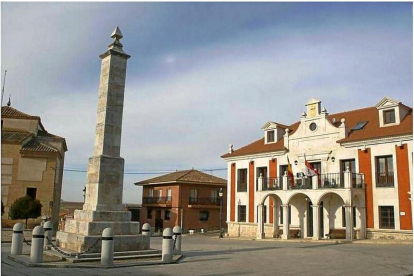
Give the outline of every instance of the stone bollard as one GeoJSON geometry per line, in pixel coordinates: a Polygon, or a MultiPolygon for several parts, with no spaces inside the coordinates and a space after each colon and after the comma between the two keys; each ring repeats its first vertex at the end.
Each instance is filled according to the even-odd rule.
{"type": "Polygon", "coordinates": [[[145,223],[144,225],[143,223],[142,230],[142,234],[144,237],[144,239],[148,245],[148,249],[152,248],[150,247],[151,233],[151,225],[149,223],[145,223]]]}
{"type": "Polygon", "coordinates": [[[40,263],[43,261],[43,257],[44,237],[44,231],[42,227],[41,226],[37,226],[33,229],[32,236],[31,249],[30,258],[30,262],[33,263],[40,263]]]}
{"type": "Polygon", "coordinates": [[[24,235],[23,233],[24,227],[22,223],[16,223],[13,228],[12,242],[11,245],[11,255],[21,255],[23,246],[24,235]]]}
{"type": "Polygon", "coordinates": [[[44,249],[49,250],[51,247],[47,238],[49,238],[50,241],[52,241],[53,227],[53,225],[51,221],[46,221],[43,226],[45,238],[44,239],[44,249]]]}
{"type": "Polygon", "coordinates": [[[108,227],[109,228],[104,229],[102,236],[101,257],[101,265],[110,266],[114,265],[113,264],[114,250],[114,234],[113,229],[108,227]]]}
{"type": "Polygon", "coordinates": [[[173,249],[173,254],[176,255],[180,255],[181,253],[181,248],[182,234],[182,230],[180,226],[175,226],[173,229],[173,233],[175,237],[175,247],[173,249]]]}
{"type": "Polygon", "coordinates": [[[172,238],[173,234],[173,230],[172,232],[171,228],[166,228],[163,232],[162,251],[162,262],[164,263],[168,263],[172,262],[173,258],[173,240],[172,238]]]}

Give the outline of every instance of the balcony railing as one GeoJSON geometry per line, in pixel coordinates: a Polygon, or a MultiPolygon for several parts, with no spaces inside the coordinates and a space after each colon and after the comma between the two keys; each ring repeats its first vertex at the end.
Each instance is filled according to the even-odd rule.
{"type": "Polygon", "coordinates": [[[393,171],[388,171],[390,172],[377,172],[376,175],[376,186],[379,187],[394,187],[394,175],[393,171]]]}
{"type": "MultiPolygon", "coordinates": [[[[283,177],[265,178],[263,176],[262,181],[262,190],[282,190],[283,188],[283,177]]],[[[259,182],[259,177],[257,180],[257,186],[259,182]]]]}
{"type": "Polygon", "coordinates": [[[293,177],[293,182],[291,177],[288,177],[288,189],[312,189],[312,178],[310,177],[293,177]]]}
{"type": "Polygon", "coordinates": [[[143,200],[143,204],[171,204],[172,202],[172,197],[170,196],[166,196],[168,197],[144,197],[143,200]]]}
{"type": "Polygon", "coordinates": [[[344,188],[344,177],[345,177],[343,173],[329,173],[325,174],[321,174],[318,178],[318,188],[321,189],[329,189],[344,188]]]}
{"type": "Polygon", "coordinates": [[[257,178],[257,188],[259,191],[280,190],[287,190],[310,189],[349,189],[351,188],[364,189],[365,185],[364,178],[364,174],[347,172],[341,173],[332,173],[320,174],[316,176],[308,176],[301,174],[295,177],[291,177],[285,176],[274,178],[267,178],[261,177],[257,178]]]}
{"type": "Polygon", "coordinates": [[[214,197],[208,198],[201,198],[189,197],[189,204],[192,205],[220,205],[220,198],[212,198],[214,197]]]}

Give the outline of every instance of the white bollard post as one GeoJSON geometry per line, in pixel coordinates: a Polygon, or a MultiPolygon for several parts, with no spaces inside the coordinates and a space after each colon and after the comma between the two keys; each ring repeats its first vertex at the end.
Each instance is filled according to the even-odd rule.
{"type": "Polygon", "coordinates": [[[176,255],[180,255],[181,253],[181,248],[182,234],[182,230],[180,226],[175,226],[173,229],[173,233],[175,237],[175,248],[173,248],[173,254],[176,255]]]}
{"type": "Polygon", "coordinates": [[[166,228],[163,232],[162,251],[162,262],[164,263],[168,263],[172,262],[173,258],[173,240],[172,238],[173,234],[173,230],[172,232],[171,228],[166,228]]]}
{"type": "Polygon", "coordinates": [[[30,258],[30,262],[33,263],[40,263],[43,261],[43,257],[44,237],[44,232],[43,227],[39,226],[37,226],[33,229],[32,236],[31,249],[30,258]]]}
{"type": "Polygon", "coordinates": [[[49,243],[48,239],[48,237],[51,242],[52,238],[52,235],[53,225],[51,221],[46,221],[44,225],[43,226],[45,238],[44,239],[44,249],[49,250],[51,249],[51,247],[49,243]]]}
{"type": "Polygon", "coordinates": [[[148,245],[148,249],[152,248],[150,247],[151,233],[151,225],[149,223],[145,223],[144,225],[143,223],[142,230],[142,234],[144,237],[144,239],[148,245]]]}
{"type": "Polygon", "coordinates": [[[23,233],[24,227],[22,223],[16,223],[13,228],[12,242],[11,245],[11,255],[21,255],[23,246],[24,235],[23,233]]]}
{"type": "Polygon", "coordinates": [[[104,229],[102,236],[101,259],[101,264],[107,266],[111,266],[113,265],[114,247],[114,233],[112,229],[112,228],[107,227],[109,228],[104,229]]]}

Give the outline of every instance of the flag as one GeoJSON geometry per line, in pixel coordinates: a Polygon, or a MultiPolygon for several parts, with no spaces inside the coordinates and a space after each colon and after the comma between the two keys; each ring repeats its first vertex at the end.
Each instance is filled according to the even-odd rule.
{"type": "Polygon", "coordinates": [[[296,186],[294,184],[294,177],[291,164],[290,163],[288,156],[287,155],[288,167],[288,178],[290,178],[291,186],[292,187],[296,186]]]}
{"type": "Polygon", "coordinates": [[[307,162],[306,157],[306,155],[304,155],[305,160],[306,174],[308,176],[314,176],[319,174],[317,172],[309,162],[307,162]]]}

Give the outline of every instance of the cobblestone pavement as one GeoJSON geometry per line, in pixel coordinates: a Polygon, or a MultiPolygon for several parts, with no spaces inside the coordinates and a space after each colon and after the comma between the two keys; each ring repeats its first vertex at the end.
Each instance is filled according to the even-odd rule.
{"type": "MultiPolygon", "coordinates": [[[[231,275],[276,275],[281,276],[288,275],[347,276],[371,276],[394,276],[413,275],[413,244],[375,243],[343,243],[335,244],[334,241],[314,242],[292,242],[241,240],[199,235],[183,236],[183,253],[185,257],[176,264],[155,266],[131,267],[111,269],[47,268],[31,268],[15,263],[7,258],[10,248],[10,244],[2,243],[2,267],[1,275],[7,276],[36,275],[71,275],[97,275],[101,276],[110,275],[146,275],[150,276],[177,275],[183,276],[208,275],[220,276],[231,275]]],[[[152,238],[152,248],[161,249],[162,238],[152,238]]],[[[29,251],[29,247],[25,246],[25,251],[29,251]]]]}

